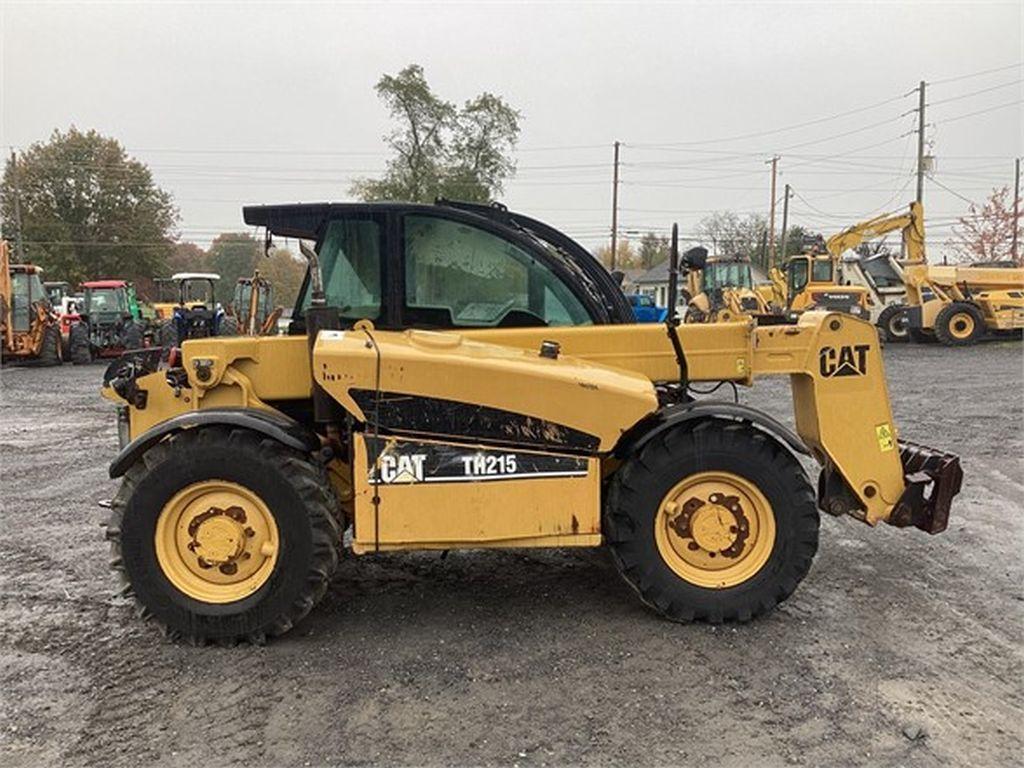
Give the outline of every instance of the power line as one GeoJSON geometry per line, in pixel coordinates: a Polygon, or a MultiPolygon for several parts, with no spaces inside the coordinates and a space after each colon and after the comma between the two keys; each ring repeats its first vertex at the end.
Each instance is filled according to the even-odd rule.
{"type": "Polygon", "coordinates": [[[984,114],[1024,103],[1024,100],[1019,99],[1015,101],[1006,103],[985,109],[979,110],[949,118],[945,118],[937,122],[944,124],[972,117],[978,115],[984,114]]]}
{"type": "Polygon", "coordinates": [[[629,146],[644,147],[678,147],[695,146],[736,141],[772,135],[827,122],[874,109],[905,99],[907,94],[894,97],[876,103],[820,118],[766,131],[761,131],[724,138],[683,142],[673,142],[661,144],[638,144],[629,146]]]}
{"type": "Polygon", "coordinates": [[[1018,79],[1013,81],[955,96],[928,103],[928,107],[964,99],[998,90],[1019,84],[1024,81],[1024,79],[1018,79]]]}
{"type": "Polygon", "coordinates": [[[1005,71],[1011,69],[1018,69],[1024,66],[1024,62],[1018,62],[1013,64],[1001,67],[983,70],[963,75],[928,82],[931,85],[939,85],[969,79],[986,75],[1005,71]]]}

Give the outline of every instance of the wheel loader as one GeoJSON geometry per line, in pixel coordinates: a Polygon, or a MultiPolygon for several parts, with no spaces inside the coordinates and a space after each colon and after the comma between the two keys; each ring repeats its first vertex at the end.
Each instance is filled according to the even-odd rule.
{"type": "MultiPolygon", "coordinates": [[[[807,574],[819,544],[819,512],[937,533],[945,529],[962,476],[957,456],[907,441],[893,420],[877,334],[871,325],[850,315],[812,310],[791,323],[762,326],[753,321],[684,325],[672,313],[664,324],[637,324],[618,284],[585,249],[552,227],[501,207],[439,201],[436,205],[387,203],[256,206],[244,208],[245,223],[300,242],[309,264],[288,335],[185,340],[180,349],[128,352],[107,369],[102,393],[116,404],[121,448],[109,471],[120,483],[107,530],[115,566],[143,616],[152,617],[168,634],[195,642],[258,642],[286,632],[323,597],[344,545],[361,558],[392,551],[474,548],[605,547],[620,573],[652,611],[674,621],[743,622],[763,614],[788,597],[807,574]],[[782,375],[791,381],[796,430],[737,400],[701,395],[717,383],[731,388],[782,375]],[[820,465],[815,483],[805,467],[820,465]]],[[[676,307],[681,256],[673,236],[669,307],[676,307]]],[[[682,256],[684,268],[699,268],[707,252],[696,248],[682,256]]]]}
{"type": "Polygon", "coordinates": [[[888,213],[857,224],[830,238],[828,252],[838,255],[855,248],[863,242],[897,230],[901,233],[903,254],[900,260],[905,291],[905,304],[885,306],[878,318],[878,324],[889,340],[898,341],[908,337],[916,341],[936,340],[948,346],[963,346],[975,343],[986,335],[1020,331],[1024,326],[1024,269],[1013,265],[930,265],[926,259],[923,205],[915,201],[910,204],[906,212],[888,213]]]}
{"type": "Polygon", "coordinates": [[[0,240],[0,360],[24,362],[44,366],[60,365],[63,360],[63,346],[59,317],[53,308],[41,278],[42,269],[32,264],[11,264],[8,242],[0,240]]]}

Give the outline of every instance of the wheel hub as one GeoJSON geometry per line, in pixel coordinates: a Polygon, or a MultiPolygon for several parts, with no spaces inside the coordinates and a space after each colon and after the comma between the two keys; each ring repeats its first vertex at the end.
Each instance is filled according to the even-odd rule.
{"type": "Polygon", "coordinates": [[[957,338],[965,338],[969,336],[973,333],[975,325],[973,317],[965,313],[957,313],[952,319],[950,323],[950,329],[952,334],[957,338]]]}
{"type": "Polygon", "coordinates": [[[244,598],[262,587],[273,571],[279,548],[279,535],[274,517],[260,497],[248,488],[227,481],[211,480],[190,485],[174,496],[164,507],[157,522],[155,541],[157,560],[166,577],[179,590],[192,598],[211,603],[226,603],[244,598]]]}
{"type": "Polygon", "coordinates": [[[253,529],[242,526],[246,518],[244,510],[236,506],[225,510],[213,507],[192,520],[188,527],[188,532],[192,539],[188,547],[198,558],[201,565],[205,563],[209,567],[230,564],[244,554],[247,536],[254,535],[253,529]]]}
{"type": "Polygon", "coordinates": [[[715,588],[734,586],[749,578],[759,570],[767,560],[774,544],[775,530],[771,507],[761,492],[744,478],[724,472],[703,472],[683,480],[665,496],[659,512],[659,520],[655,530],[657,546],[667,565],[683,578],[700,586],[715,588]]]}

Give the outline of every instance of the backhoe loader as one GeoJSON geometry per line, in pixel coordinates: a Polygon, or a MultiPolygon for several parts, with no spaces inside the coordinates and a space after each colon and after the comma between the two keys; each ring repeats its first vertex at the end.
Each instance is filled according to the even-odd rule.
{"type": "Polygon", "coordinates": [[[256,269],[252,277],[239,277],[236,283],[232,300],[227,312],[235,318],[238,324],[238,333],[245,335],[269,335],[277,332],[277,323],[282,313],[282,308],[273,306],[273,287],[270,281],[261,275],[256,269]]]}
{"type": "Polygon", "coordinates": [[[738,254],[730,257],[719,256],[706,259],[703,266],[686,270],[687,292],[690,296],[685,315],[685,323],[704,323],[729,322],[758,315],[766,316],[772,314],[766,299],[756,290],[752,280],[750,260],[738,254]]]}
{"type": "Polygon", "coordinates": [[[878,318],[878,325],[892,341],[906,335],[917,341],[937,340],[949,346],[961,346],[975,343],[988,333],[1024,330],[1024,269],[987,266],[944,266],[928,264],[925,252],[923,205],[915,201],[910,204],[907,212],[885,214],[855,225],[830,238],[827,245],[828,251],[837,256],[856,247],[864,241],[900,230],[902,239],[902,257],[899,261],[906,294],[906,304],[885,306],[878,318]]]}
{"type": "Polygon", "coordinates": [[[63,346],[59,316],[54,310],[41,278],[42,269],[32,264],[11,264],[8,242],[0,240],[0,360],[25,362],[43,366],[61,365],[63,358],[63,346]]]}
{"type": "MultiPolygon", "coordinates": [[[[807,573],[818,546],[819,512],[938,533],[944,529],[962,478],[958,457],[904,440],[892,417],[877,334],[870,324],[846,314],[809,311],[792,323],[761,326],[752,321],[682,325],[673,311],[664,324],[638,324],[614,278],[583,248],[560,231],[502,207],[440,201],[434,205],[388,203],[246,206],[244,220],[274,236],[300,239],[308,267],[288,335],[194,338],[169,351],[150,349],[127,353],[105,371],[103,394],[116,404],[121,448],[109,471],[120,482],[107,531],[116,567],[140,607],[171,635],[197,642],[260,641],[287,631],[323,597],[348,529],[352,554],[464,548],[607,547],[619,571],[648,607],[673,621],[747,621],[768,611],[791,594],[807,573]],[[749,405],[697,395],[710,384],[749,385],[766,376],[786,376],[791,382],[796,431],[749,405]],[[821,465],[815,488],[803,462],[821,465]]],[[[675,308],[681,259],[673,231],[668,306],[675,308]]],[[[684,268],[699,269],[707,251],[692,249],[681,257],[684,268]]]]}

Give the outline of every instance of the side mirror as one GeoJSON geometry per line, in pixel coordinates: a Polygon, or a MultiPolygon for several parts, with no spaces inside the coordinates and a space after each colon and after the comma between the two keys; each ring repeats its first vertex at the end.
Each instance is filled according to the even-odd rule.
{"type": "Polygon", "coordinates": [[[610,273],[612,278],[619,287],[623,285],[625,277],[625,273],[620,270],[615,270],[610,273]]]}
{"type": "Polygon", "coordinates": [[[707,249],[701,246],[697,246],[687,250],[682,257],[683,264],[689,271],[698,271],[703,270],[706,264],[708,253],[707,249]]]}

